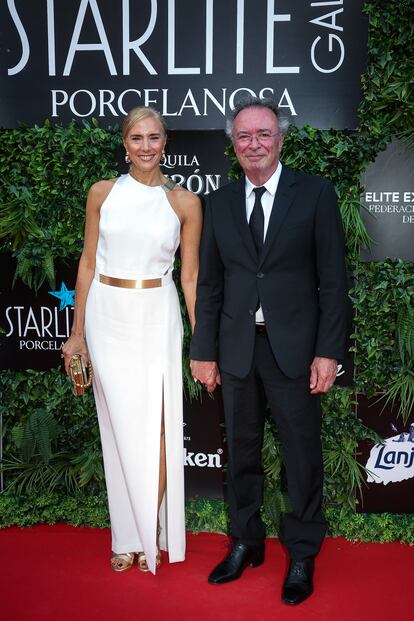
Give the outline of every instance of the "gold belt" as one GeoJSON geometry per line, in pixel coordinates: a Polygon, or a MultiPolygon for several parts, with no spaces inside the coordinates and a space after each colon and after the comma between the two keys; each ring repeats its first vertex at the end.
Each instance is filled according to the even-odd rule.
{"type": "Polygon", "coordinates": [[[111,277],[101,274],[99,274],[99,282],[107,285],[124,288],[137,289],[146,289],[160,287],[162,286],[162,278],[146,279],[141,280],[127,279],[111,277]]]}

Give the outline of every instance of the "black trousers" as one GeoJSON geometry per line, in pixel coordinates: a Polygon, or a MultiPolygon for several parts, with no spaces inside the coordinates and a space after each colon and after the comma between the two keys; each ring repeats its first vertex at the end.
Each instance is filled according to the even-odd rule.
{"type": "Polygon", "coordinates": [[[279,432],[292,511],[284,515],[281,526],[280,539],[287,548],[292,559],[299,560],[315,556],[319,551],[326,532],[326,524],[322,512],[323,467],[320,435],[321,431],[321,414],[319,396],[310,394],[309,383],[309,374],[298,379],[290,379],[281,372],[273,355],[266,335],[256,334],[254,357],[252,367],[247,377],[240,379],[222,371],[222,384],[228,452],[227,486],[230,515],[231,535],[234,539],[250,545],[261,545],[265,536],[265,528],[260,515],[260,509],[262,504],[264,478],[261,461],[265,410],[268,403],[279,432]]]}

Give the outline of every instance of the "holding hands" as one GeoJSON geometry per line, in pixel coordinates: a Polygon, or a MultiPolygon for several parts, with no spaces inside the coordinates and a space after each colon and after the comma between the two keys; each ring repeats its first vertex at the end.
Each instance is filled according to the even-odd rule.
{"type": "Polygon", "coordinates": [[[206,388],[208,392],[213,392],[218,384],[220,385],[221,381],[220,374],[217,363],[214,361],[204,361],[190,360],[190,366],[193,378],[196,381],[200,381],[206,388]]]}

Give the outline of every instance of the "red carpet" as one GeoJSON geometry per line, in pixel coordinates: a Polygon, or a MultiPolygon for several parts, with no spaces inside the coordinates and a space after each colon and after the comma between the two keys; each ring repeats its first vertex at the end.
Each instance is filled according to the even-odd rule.
{"type": "Polygon", "coordinates": [[[315,594],[297,608],[281,604],[280,593],[286,561],[285,556],[277,540],[266,540],[267,557],[263,566],[254,569],[248,568],[237,582],[219,586],[209,585],[206,580],[208,573],[225,553],[225,536],[205,534],[187,536],[187,562],[169,565],[165,560],[157,576],[140,573],[135,567],[123,574],[114,574],[109,567],[110,534],[108,530],[76,528],[60,524],[55,526],[40,526],[24,529],[12,528],[0,530],[0,619],[16,621],[111,621],[117,620],[158,621],[239,621],[291,620],[346,621],[398,621],[412,617],[411,590],[413,581],[414,549],[400,544],[352,544],[340,538],[327,539],[318,560],[315,576],[315,594]]]}

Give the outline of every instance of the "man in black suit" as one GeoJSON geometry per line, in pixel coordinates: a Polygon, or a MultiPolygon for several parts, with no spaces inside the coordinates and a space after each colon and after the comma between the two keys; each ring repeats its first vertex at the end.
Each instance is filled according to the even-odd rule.
{"type": "Polygon", "coordinates": [[[237,158],[245,174],[242,178],[221,188],[207,197],[201,248],[196,308],[196,324],[190,351],[193,377],[212,391],[221,382],[224,403],[228,456],[227,487],[233,545],[231,551],[209,576],[209,582],[219,584],[239,578],[248,564],[254,567],[263,563],[265,530],[260,516],[263,488],[261,457],[265,409],[268,403],[279,431],[292,510],[284,516],[280,536],[290,555],[289,569],[283,585],[282,598],[285,603],[298,604],[312,594],[314,559],[320,549],[326,530],[326,524],[321,510],[323,475],[320,437],[321,417],[319,394],[328,391],[335,379],[338,359],[343,358],[345,337],[346,279],[342,223],[333,186],[328,180],[294,171],[278,162],[284,138],[278,109],[274,101],[251,98],[236,105],[228,128],[237,158]]]}

